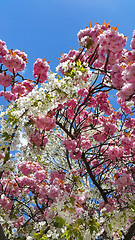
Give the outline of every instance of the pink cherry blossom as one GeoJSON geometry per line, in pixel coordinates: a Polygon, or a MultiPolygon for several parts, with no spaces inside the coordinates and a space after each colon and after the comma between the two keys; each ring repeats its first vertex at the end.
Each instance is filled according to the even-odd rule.
{"type": "MultiPolygon", "coordinates": [[[[8,50],[5,42],[0,39],[0,56],[3,56],[7,54],[8,52],[8,50]]],[[[1,61],[1,60],[0,59],[0,61],[1,61]]]]}
{"type": "Polygon", "coordinates": [[[76,140],[66,139],[65,139],[63,143],[64,146],[69,152],[70,150],[73,151],[76,149],[77,145],[77,144],[76,140]]]}
{"type": "Polygon", "coordinates": [[[0,85],[1,85],[7,88],[8,87],[11,85],[12,77],[12,76],[8,74],[6,75],[3,74],[5,73],[0,73],[0,85]]]}
{"type": "Polygon", "coordinates": [[[135,49],[135,29],[133,32],[133,38],[132,38],[130,47],[133,49],[135,49]]]}
{"type": "Polygon", "coordinates": [[[13,92],[7,91],[3,93],[4,98],[9,101],[12,101],[17,99],[18,97],[18,95],[16,94],[11,93],[13,92]]]}
{"type": "Polygon", "coordinates": [[[132,96],[135,92],[135,84],[131,83],[128,83],[124,85],[121,89],[119,93],[120,95],[123,99],[127,99],[132,96]]]}
{"type": "Polygon", "coordinates": [[[30,140],[30,142],[35,144],[37,146],[42,146],[40,145],[45,146],[47,144],[48,140],[48,138],[38,131],[34,131],[34,133],[33,133],[29,136],[30,140]]]}
{"type": "Polygon", "coordinates": [[[74,109],[68,108],[66,111],[66,116],[67,118],[72,120],[74,117],[74,109]]]}
{"type": "Polygon", "coordinates": [[[38,58],[34,64],[33,71],[33,76],[36,78],[40,77],[39,78],[40,80],[38,81],[42,83],[46,81],[48,76],[49,67],[48,63],[44,60],[44,58],[42,59],[38,58]]]}
{"type": "Polygon", "coordinates": [[[11,91],[14,95],[15,94],[21,95],[25,93],[25,87],[21,84],[14,84],[12,88],[11,87],[11,91]]]}
{"type": "Polygon", "coordinates": [[[26,63],[23,59],[22,57],[18,56],[15,52],[11,51],[9,53],[5,55],[1,58],[1,62],[7,67],[9,71],[13,73],[13,70],[16,74],[19,71],[23,71],[25,69],[26,63]]]}
{"type": "Polygon", "coordinates": [[[55,122],[55,117],[50,118],[50,117],[45,116],[42,116],[38,117],[35,121],[35,126],[39,129],[43,129],[47,131],[51,131],[49,130],[54,128],[56,123],[55,122]]]}

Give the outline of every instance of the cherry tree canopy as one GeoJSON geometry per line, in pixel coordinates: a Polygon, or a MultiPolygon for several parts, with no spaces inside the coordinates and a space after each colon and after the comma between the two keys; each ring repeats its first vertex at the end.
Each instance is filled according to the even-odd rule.
{"type": "Polygon", "coordinates": [[[50,69],[49,62],[39,58],[34,62],[32,80],[25,78],[22,73],[26,66],[28,55],[21,50],[12,50],[8,49],[5,42],[0,39],[0,84],[3,88],[0,95],[8,101],[8,106],[1,106],[0,151],[0,239],[17,240],[52,240],[56,239],[79,240],[97,240],[134,239],[135,231],[135,186],[134,182],[135,174],[135,95],[135,30],[130,44],[131,50],[125,49],[127,37],[117,31],[119,27],[111,27],[109,23],[101,25],[97,23],[93,28],[91,22],[89,26],[78,32],[79,50],[70,49],[69,53],[61,55],[55,74],[50,69]]]}

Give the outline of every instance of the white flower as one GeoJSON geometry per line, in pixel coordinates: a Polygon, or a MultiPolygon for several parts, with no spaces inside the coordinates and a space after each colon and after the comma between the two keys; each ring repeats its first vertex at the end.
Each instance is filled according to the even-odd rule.
{"type": "Polygon", "coordinates": [[[29,236],[25,239],[28,240],[32,240],[34,239],[30,236],[29,236]]]}
{"type": "Polygon", "coordinates": [[[89,229],[87,229],[84,235],[84,240],[91,240],[91,235],[89,229]]]}
{"type": "Polygon", "coordinates": [[[3,224],[4,220],[1,216],[0,219],[0,224],[3,224]]]}
{"type": "Polygon", "coordinates": [[[52,235],[52,231],[50,230],[48,230],[47,235],[47,237],[51,237],[52,235]]]}

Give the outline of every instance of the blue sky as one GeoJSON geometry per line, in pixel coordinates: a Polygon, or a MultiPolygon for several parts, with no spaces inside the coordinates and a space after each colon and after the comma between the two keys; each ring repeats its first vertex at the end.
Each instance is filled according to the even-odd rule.
{"type": "Polygon", "coordinates": [[[5,41],[6,41],[8,48],[17,49],[15,48],[22,49],[28,54],[28,60],[29,60],[26,71],[28,77],[32,76],[33,64],[36,58],[40,58],[45,57],[46,61],[51,61],[50,65],[52,70],[55,71],[55,68],[58,63],[57,59],[61,53],[70,51],[70,47],[77,49],[78,48],[77,35],[78,31],[87,25],[88,27],[90,20],[94,26],[94,21],[98,22],[102,24],[104,20],[107,22],[111,21],[111,24],[115,26],[119,25],[119,32],[120,32],[129,37],[128,42],[128,47],[129,49],[130,41],[135,25],[135,0],[93,0],[95,1],[87,0],[12,0],[0,0],[0,21],[1,25],[0,30],[0,38],[5,41]]]}

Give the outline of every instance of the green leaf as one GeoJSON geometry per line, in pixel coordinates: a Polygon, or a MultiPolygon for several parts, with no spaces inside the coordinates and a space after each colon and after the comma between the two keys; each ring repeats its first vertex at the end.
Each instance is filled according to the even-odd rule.
{"type": "Polygon", "coordinates": [[[92,48],[92,45],[93,43],[91,38],[90,38],[88,43],[86,47],[87,47],[88,50],[91,46],[92,48]]]}
{"type": "Polygon", "coordinates": [[[89,228],[91,235],[92,235],[94,231],[97,232],[98,232],[98,227],[100,226],[98,222],[95,221],[95,219],[91,219],[91,222],[89,228]]]}
{"type": "Polygon", "coordinates": [[[33,237],[34,237],[35,240],[38,240],[43,236],[39,233],[35,233],[33,237]]]}
{"type": "Polygon", "coordinates": [[[61,228],[65,225],[65,220],[61,217],[55,216],[55,226],[61,228]]]}
{"type": "Polygon", "coordinates": [[[122,234],[120,230],[119,229],[118,232],[118,233],[121,240],[122,234]]]}
{"type": "Polygon", "coordinates": [[[70,73],[71,78],[73,78],[75,75],[75,70],[73,68],[70,73]]]}
{"type": "Polygon", "coordinates": [[[67,225],[67,231],[65,231],[63,235],[62,234],[61,239],[62,237],[66,237],[66,240],[70,240],[70,238],[72,234],[72,229],[70,225],[67,225]]]}
{"type": "Polygon", "coordinates": [[[112,227],[110,223],[109,222],[108,226],[110,230],[111,231],[112,231],[112,227]]]}
{"type": "Polygon", "coordinates": [[[5,131],[2,135],[2,137],[3,137],[5,141],[13,139],[12,138],[12,136],[10,135],[6,132],[5,131]]]}
{"type": "Polygon", "coordinates": [[[69,95],[67,93],[58,88],[55,90],[60,94],[64,94],[65,96],[69,95]]]}
{"type": "Polygon", "coordinates": [[[50,94],[46,93],[46,95],[47,101],[51,102],[54,97],[50,96],[50,94]]]}
{"type": "Polygon", "coordinates": [[[80,225],[84,223],[84,220],[82,219],[77,219],[77,223],[80,225]]]}
{"type": "Polygon", "coordinates": [[[48,236],[45,236],[45,235],[41,237],[40,240],[50,240],[46,237],[48,236]]]}
{"type": "Polygon", "coordinates": [[[130,205],[131,212],[132,210],[135,214],[135,203],[134,201],[132,205],[130,205]]]}
{"type": "Polygon", "coordinates": [[[38,100],[36,100],[33,104],[34,107],[37,107],[38,105],[38,100]]]}
{"type": "Polygon", "coordinates": [[[83,238],[79,230],[77,228],[74,232],[75,237],[79,240],[83,240],[83,238]]]}
{"type": "Polygon", "coordinates": [[[5,163],[9,160],[10,156],[10,152],[8,152],[10,151],[6,152],[4,159],[4,163],[5,163]]]}
{"type": "Polygon", "coordinates": [[[74,197],[72,196],[70,197],[70,201],[72,205],[73,207],[74,205],[74,197]]]}
{"type": "Polygon", "coordinates": [[[82,65],[81,68],[79,70],[83,73],[86,71],[84,67],[82,65]]]}
{"type": "Polygon", "coordinates": [[[81,66],[81,60],[79,59],[76,64],[78,68],[79,67],[81,66]]]}

